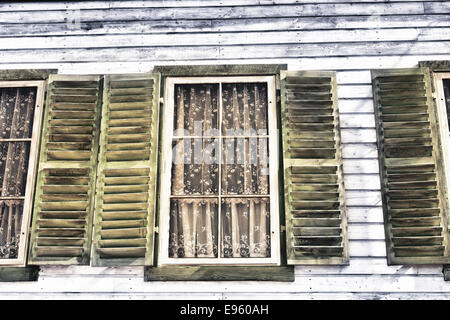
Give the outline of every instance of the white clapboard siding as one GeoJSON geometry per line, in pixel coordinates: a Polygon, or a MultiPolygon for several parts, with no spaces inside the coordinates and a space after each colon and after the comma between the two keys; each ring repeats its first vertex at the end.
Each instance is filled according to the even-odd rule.
{"type": "Polygon", "coordinates": [[[365,191],[360,190],[356,191],[351,190],[346,193],[345,197],[347,206],[380,206],[381,204],[381,195],[379,191],[365,191]]]}
{"type": "MultiPolygon", "coordinates": [[[[388,55],[395,51],[401,52],[407,55],[433,54],[439,52],[450,56],[450,41],[439,41],[437,42],[377,42],[355,43],[333,43],[279,44],[237,45],[212,45],[184,46],[182,50],[173,50],[171,46],[159,47],[155,46],[141,47],[130,47],[98,48],[94,50],[87,48],[71,48],[43,49],[35,50],[35,59],[42,62],[67,61],[73,62],[75,61],[86,62],[99,60],[116,59],[120,61],[136,61],[149,60],[170,61],[182,59],[197,60],[201,57],[208,59],[251,59],[312,58],[320,52],[323,57],[358,56],[388,55]]],[[[28,49],[11,49],[0,52],[0,57],[2,64],[23,62],[30,58],[28,49]]]]}
{"type": "MultiPolygon", "coordinates": [[[[370,71],[366,70],[362,71],[341,71],[336,74],[337,82],[340,85],[351,84],[370,85],[371,83],[371,76],[370,71]]],[[[341,109],[341,104],[339,106],[341,109]]]]}
{"type": "Polygon", "coordinates": [[[345,70],[357,70],[366,71],[371,69],[386,68],[407,68],[413,66],[417,66],[418,61],[429,60],[447,60],[450,54],[412,55],[389,56],[384,55],[370,56],[321,57],[297,58],[226,59],[226,57],[218,60],[210,59],[200,59],[198,55],[194,60],[185,59],[165,61],[152,58],[147,56],[138,61],[131,51],[127,61],[123,61],[113,56],[104,56],[101,61],[92,62],[69,61],[66,56],[62,60],[52,59],[54,62],[42,62],[32,56],[37,50],[30,50],[27,55],[22,56],[27,59],[16,63],[3,63],[0,59],[0,69],[42,68],[57,68],[60,73],[69,74],[96,74],[103,73],[107,74],[120,72],[125,73],[133,73],[146,72],[150,70],[156,65],[217,64],[262,64],[266,63],[279,64],[287,64],[291,70],[334,70],[338,71],[345,70]]]}
{"type": "Polygon", "coordinates": [[[376,143],[360,143],[357,142],[353,143],[342,143],[342,156],[344,160],[344,164],[346,159],[377,159],[378,155],[376,143]]]}
{"type": "Polygon", "coordinates": [[[374,207],[360,206],[347,206],[347,211],[348,223],[383,223],[383,214],[381,206],[374,207]]]}
{"type": "Polygon", "coordinates": [[[11,292],[16,288],[25,293],[37,293],[41,292],[58,293],[65,293],[70,287],[70,292],[90,293],[101,292],[127,293],[131,295],[138,293],[155,292],[171,293],[179,296],[186,292],[198,293],[202,292],[219,293],[223,292],[234,293],[275,293],[286,294],[292,292],[363,292],[367,293],[386,292],[412,292],[416,293],[425,292],[447,292],[450,286],[448,282],[442,281],[442,274],[411,274],[395,273],[368,276],[364,274],[350,275],[335,275],[331,278],[329,274],[297,275],[295,283],[288,284],[276,282],[271,283],[250,281],[234,282],[217,282],[215,286],[208,282],[144,282],[138,277],[93,277],[80,275],[68,277],[62,282],[60,277],[42,277],[41,281],[34,286],[27,283],[4,283],[0,288],[0,294],[11,292]]]}
{"type": "Polygon", "coordinates": [[[341,84],[339,87],[338,92],[338,98],[342,99],[346,98],[350,99],[361,98],[372,98],[372,89],[371,85],[366,84],[352,85],[345,84],[341,84]]]}
{"type": "MultiPolygon", "coordinates": [[[[287,293],[261,292],[256,295],[262,299],[283,300],[305,300],[309,299],[314,300],[365,300],[369,299],[382,300],[435,300],[450,299],[450,294],[439,292],[409,292],[406,294],[402,292],[398,293],[384,292],[313,292],[291,292],[287,293]]],[[[62,293],[39,293],[40,299],[57,299],[62,297],[65,299],[74,299],[95,300],[99,299],[106,300],[178,300],[183,299],[183,292],[177,295],[172,292],[168,293],[164,292],[135,292],[131,295],[126,293],[117,293],[113,294],[103,293],[79,293],[66,292],[62,293]]],[[[251,292],[243,293],[230,293],[223,292],[219,293],[190,293],[189,297],[194,300],[245,300],[254,299],[255,293],[251,292]]],[[[0,299],[36,299],[36,293],[0,293],[0,299]]]]}
{"type": "Polygon", "coordinates": [[[403,42],[450,40],[450,28],[407,28],[403,29],[388,29],[346,30],[319,31],[315,30],[303,31],[278,31],[222,33],[218,32],[206,33],[180,33],[174,34],[169,37],[165,34],[151,34],[101,35],[52,36],[20,37],[0,37],[0,41],[4,49],[10,49],[83,48],[101,48],[122,46],[143,47],[173,46],[183,44],[194,46],[229,45],[270,44],[276,44],[325,43],[330,41],[337,42],[353,42],[363,38],[367,41],[405,41],[403,42]]]}
{"type": "Polygon", "coordinates": [[[350,160],[351,159],[344,161],[343,168],[344,166],[344,174],[358,174],[373,173],[379,173],[379,169],[378,160],[376,159],[366,159],[350,160]]]}
{"type": "Polygon", "coordinates": [[[64,74],[103,74],[148,72],[156,65],[215,64],[287,64],[289,70],[337,70],[337,78],[344,178],[346,193],[350,261],[348,266],[296,266],[294,283],[242,282],[143,282],[144,268],[138,267],[42,266],[38,282],[4,283],[0,286],[0,298],[31,298],[140,299],[248,299],[256,296],[269,299],[450,299],[450,282],[443,281],[442,266],[387,266],[385,242],[370,69],[417,67],[419,60],[450,60],[450,1],[370,0],[192,0],[114,1],[0,3],[0,69],[55,68],[64,74]]]}
{"type": "Polygon", "coordinates": [[[374,109],[373,106],[373,102],[372,98],[350,98],[346,99],[339,99],[339,110],[340,114],[346,114],[348,113],[352,114],[359,113],[364,113],[373,114],[374,109]]]}
{"type": "MultiPolygon", "coordinates": [[[[152,0],[151,2],[140,0],[142,1],[134,1],[126,0],[124,1],[102,2],[98,1],[70,2],[62,1],[58,3],[50,3],[48,4],[38,3],[27,5],[23,5],[19,3],[9,3],[0,5],[0,11],[17,11],[50,10],[67,9],[68,7],[72,10],[79,9],[98,9],[121,8],[163,7],[179,7],[181,2],[185,6],[197,6],[199,7],[208,6],[229,5],[227,6],[246,5],[265,5],[292,4],[292,0],[247,0],[244,2],[241,0],[222,0],[218,1],[208,0],[152,0]]],[[[386,0],[337,0],[333,3],[378,2],[386,2],[386,0]]],[[[302,3],[310,3],[314,4],[321,3],[329,3],[329,0],[302,0],[302,3]]],[[[411,0],[396,0],[396,2],[409,1],[411,0]]],[[[431,1],[442,1],[440,0],[428,0],[431,1]]]]}
{"type": "MultiPolygon", "coordinates": [[[[211,17],[224,18],[259,18],[267,16],[270,8],[270,17],[315,16],[346,15],[388,15],[393,13],[409,15],[431,13],[441,13],[447,6],[434,2],[370,3],[362,3],[357,2],[353,3],[287,4],[275,5],[268,7],[263,5],[257,6],[242,5],[238,6],[210,6],[201,8],[193,7],[169,7],[117,8],[109,8],[105,16],[105,9],[79,10],[79,18],[85,21],[98,21],[99,15],[103,13],[102,20],[107,21],[113,21],[120,17],[123,21],[154,19],[169,20],[184,19],[188,17],[192,19],[206,19],[211,17]]],[[[0,12],[0,23],[15,21],[20,21],[24,23],[57,22],[67,18],[67,10],[44,10],[40,11],[20,11],[0,12]]]]}
{"type": "Polygon", "coordinates": [[[90,21],[82,20],[77,10],[67,10],[66,15],[69,19],[58,22],[42,22],[38,24],[28,24],[26,28],[19,24],[5,22],[0,30],[0,35],[7,36],[14,34],[22,36],[55,36],[78,35],[95,35],[167,33],[217,32],[295,30],[327,30],[336,28],[340,30],[353,29],[375,29],[379,30],[393,28],[428,28],[432,29],[449,26],[448,17],[444,11],[431,15],[417,15],[397,14],[393,12],[388,16],[371,15],[367,16],[336,16],[331,19],[329,17],[311,16],[299,18],[294,16],[290,17],[272,17],[245,19],[247,18],[226,18],[218,17],[202,19],[165,20],[163,24],[160,20],[116,21],[90,21]]]}
{"type": "Polygon", "coordinates": [[[340,125],[342,129],[355,128],[375,128],[375,119],[373,114],[369,114],[349,113],[340,113],[339,120],[340,118],[340,125]]]}
{"type": "Polygon", "coordinates": [[[342,128],[341,131],[341,139],[342,143],[375,143],[376,141],[376,133],[375,128],[371,129],[363,128],[364,129],[346,128],[342,128]]]}
{"type": "Polygon", "coordinates": [[[378,174],[346,174],[344,177],[345,190],[380,190],[380,178],[378,174]]]}

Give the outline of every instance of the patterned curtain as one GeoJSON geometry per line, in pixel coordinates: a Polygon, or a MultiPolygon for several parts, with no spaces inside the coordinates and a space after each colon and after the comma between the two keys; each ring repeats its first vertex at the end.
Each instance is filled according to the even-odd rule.
{"type": "Polygon", "coordinates": [[[178,258],[217,258],[220,253],[221,258],[242,257],[270,257],[269,199],[267,117],[267,88],[265,84],[255,83],[244,84],[222,84],[222,104],[220,104],[220,87],[216,84],[175,85],[175,109],[172,178],[172,193],[170,217],[169,257],[178,258]],[[220,153],[222,161],[217,161],[220,153]]]}
{"type": "Polygon", "coordinates": [[[36,99],[36,88],[1,88],[0,93],[0,186],[0,258],[17,258],[17,252],[20,240],[23,208],[31,139],[34,113],[34,107],[36,99]]]}

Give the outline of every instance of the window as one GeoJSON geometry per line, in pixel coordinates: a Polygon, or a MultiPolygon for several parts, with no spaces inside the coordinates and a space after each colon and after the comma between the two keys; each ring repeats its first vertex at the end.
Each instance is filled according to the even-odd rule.
{"type": "Polygon", "coordinates": [[[163,122],[162,147],[163,161],[161,186],[159,264],[279,264],[278,154],[277,145],[275,86],[275,76],[249,76],[245,77],[206,77],[186,78],[166,77],[165,95],[166,109],[163,122]]]}
{"type": "MultiPolygon", "coordinates": [[[[450,120],[450,73],[436,73],[434,77],[436,92],[438,117],[439,121],[440,134],[442,142],[443,155],[446,171],[448,174],[450,168],[450,132],[449,128],[450,120]]],[[[450,182],[450,176],[449,174],[446,175],[447,185],[447,190],[449,190],[450,182]]]]}
{"type": "Polygon", "coordinates": [[[0,86],[0,222],[0,265],[24,265],[26,256],[28,233],[32,204],[35,170],[40,131],[41,113],[43,104],[44,88],[45,81],[1,81],[0,86]]]}

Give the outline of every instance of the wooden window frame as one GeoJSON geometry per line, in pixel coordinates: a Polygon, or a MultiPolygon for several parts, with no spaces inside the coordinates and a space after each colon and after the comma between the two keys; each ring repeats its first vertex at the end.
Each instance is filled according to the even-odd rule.
{"type": "MultiPolygon", "coordinates": [[[[36,176],[35,174],[37,166],[42,117],[44,104],[44,99],[46,84],[47,80],[39,80],[25,81],[0,81],[0,88],[17,87],[36,87],[37,89],[34,115],[33,122],[32,135],[30,140],[30,152],[28,160],[28,168],[24,200],[24,204],[22,216],[21,233],[17,258],[13,259],[0,259],[0,266],[25,266],[27,257],[28,241],[30,233],[30,225],[34,187],[36,176]]],[[[7,140],[14,141],[10,139],[0,139],[0,143],[7,140]]]]}
{"type": "MultiPolygon", "coordinates": [[[[164,84],[165,90],[165,95],[164,99],[166,107],[162,124],[161,146],[162,150],[161,191],[159,200],[160,204],[159,229],[160,234],[158,266],[171,265],[243,265],[276,266],[280,265],[280,235],[279,230],[280,222],[279,217],[278,162],[279,152],[277,142],[277,134],[276,81],[275,76],[257,76],[216,76],[194,77],[167,77],[164,84]],[[269,160],[269,182],[271,252],[271,256],[267,258],[220,258],[220,235],[218,240],[219,244],[219,253],[217,258],[168,258],[169,227],[170,193],[172,150],[174,107],[174,88],[176,84],[184,84],[217,83],[221,89],[222,83],[248,83],[255,82],[267,83],[268,93],[268,134],[270,155],[269,160]]],[[[220,215],[220,202],[219,203],[219,217],[220,215]]],[[[220,234],[220,221],[219,223],[219,236],[220,234]]],[[[221,195],[218,195],[220,201],[221,195]]]]}
{"type": "MultiPolygon", "coordinates": [[[[237,281],[267,281],[290,282],[295,281],[294,266],[287,266],[286,261],[285,220],[284,207],[283,172],[279,171],[280,201],[280,250],[281,266],[258,266],[248,265],[243,267],[235,266],[177,266],[173,265],[165,266],[157,266],[158,252],[158,246],[155,245],[155,262],[154,267],[144,267],[144,281],[237,281]]],[[[277,110],[281,110],[279,71],[287,69],[287,64],[225,64],[223,65],[189,65],[155,66],[152,72],[159,72],[161,75],[161,82],[163,83],[168,76],[178,77],[209,76],[221,76],[270,75],[276,77],[277,106],[277,110]]],[[[155,237],[155,244],[158,244],[160,237],[159,228],[157,225],[155,237]]],[[[277,120],[278,128],[281,128],[281,114],[277,111],[277,120]]],[[[158,221],[160,204],[158,200],[156,212],[156,221],[158,221]]],[[[162,102],[161,106],[160,117],[165,113],[165,106],[162,102]]],[[[164,86],[161,86],[161,97],[164,97],[164,86]]],[[[158,152],[160,161],[162,157],[160,147],[158,152]]],[[[282,166],[282,160],[280,157],[278,165],[282,166]]],[[[278,137],[278,143],[281,143],[281,134],[278,137]]],[[[158,186],[161,182],[158,174],[158,186]]],[[[157,168],[162,168],[159,164],[157,168]]]]}
{"type": "MultiPolygon", "coordinates": [[[[437,121],[438,121],[439,133],[443,155],[443,160],[445,171],[446,173],[450,172],[450,132],[447,118],[447,114],[445,98],[444,90],[443,85],[443,80],[446,79],[450,80],[450,72],[437,72],[433,74],[433,79],[432,79],[435,90],[436,105],[437,121]]],[[[450,174],[446,174],[445,177],[447,190],[450,190],[450,174]]],[[[450,201],[449,197],[446,197],[448,204],[449,209],[450,207],[450,201]]]]}

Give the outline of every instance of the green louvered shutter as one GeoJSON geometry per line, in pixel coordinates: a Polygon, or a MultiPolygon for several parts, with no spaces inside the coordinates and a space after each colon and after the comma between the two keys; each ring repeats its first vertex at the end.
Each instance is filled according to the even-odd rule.
{"type": "Polygon", "coordinates": [[[99,76],[84,76],[50,75],[44,117],[35,200],[34,206],[29,260],[29,264],[89,264],[94,200],[99,129],[101,82],[99,76]]]}
{"type": "Polygon", "coordinates": [[[388,264],[438,264],[450,262],[447,243],[447,224],[446,219],[447,203],[445,199],[444,180],[441,176],[443,163],[438,145],[438,132],[430,86],[430,76],[427,68],[407,69],[373,70],[372,74],[380,165],[383,206],[387,246],[388,264]]]}
{"type": "Polygon", "coordinates": [[[113,75],[105,77],[99,164],[98,169],[96,211],[93,262],[94,266],[115,265],[153,265],[154,222],[157,152],[159,91],[160,79],[159,74],[141,74],[139,75],[113,75]]]}
{"type": "Polygon", "coordinates": [[[342,165],[340,151],[340,138],[335,74],[331,72],[307,72],[281,71],[282,128],[285,195],[287,254],[288,264],[348,264],[347,226],[345,207],[342,165]]]}

